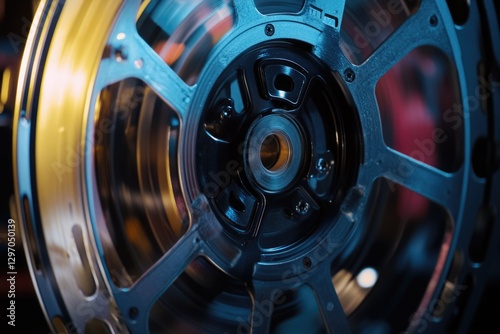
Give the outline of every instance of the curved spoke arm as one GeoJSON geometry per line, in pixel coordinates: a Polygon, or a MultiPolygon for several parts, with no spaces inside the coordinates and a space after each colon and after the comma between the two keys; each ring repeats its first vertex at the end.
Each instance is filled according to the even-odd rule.
{"type": "Polygon", "coordinates": [[[260,20],[263,16],[258,11],[255,5],[254,0],[233,0],[232,2],[235,13],[236,25],[240,27],[249,24],[253,24],[256,20],[260,20]]]}
{"type": "Polygon", "coordinates": [[[180,118],[185,119],[187,115],[188,109],[194,90],[194,88],[187,85],[156,53],[139,35],[129,36],[120,41],[115,41],[108,51],[109,57],[102,62],[96,82],[97,92],[109,85],[128,78],[137,78],[142,80],[148,85],[168,104],[179,114],[180,118]]]}
{"type": "Polygon", "coordinates": [[[138,33],[136,27],[136,15],[141,1],[127,0],[123,5],[107,44],[95,83],[95,89],[99,92],[107,86],[128,78],[135,78],[143,80],[149,86],[168,104],[179,113],[180,119],[185,119],[191,99],[195,89],[184,82],[164,61],[138,33]]]}
{"type": "Polygon", "coordinates": [[[254,280],[252,293],[253,301],[251,319],[251,334],[264,334],[270,332],[272,316],[274,312],[276,299],[280,290],[274,288],[269,282],[254,280]]]}
{"type": "Polygon", "coordinates": [[[329,266],[323,264],[307,281],[307,283],[314,291],[320,311],[324,321],[328,333],[333,334],[346,334],[351,333],[347,318],[340,303],[338,296],[334,288],[329,270],[329,266]]]}
{"type": "Polygon", "coordinates": [[[440,23],[437,15],[438,11],[435,4],[431,1],[423,1],[418,11],[410,17],[386,39],[364,63],[356,69],[356,76],[359,80],[371,82],[375,84],[383,75],[403,58],[411,51],[419,46],[430,45],[437,47],[449,54],[451,51],[445,48],[450,44],[444,39],[446,35],[444,24],[440,23]]]}
{"type": "Polygon", "coordinates": [[[134,62],[134,66],[139,67],[143,70],[142,76],[145,82],[151,86],[156,92],[160,96],[178,112],[183,120],[186,118],[189,105],[194,89],[186,84],[156,53],[141,37],[137,35],[135,41],[131,47],[135,49],[140,50],[134,62]]]}
{"type": "Polygon", "coordinates": [[[218,223],[217,219],[213,215],[208,205],[206,198],[202,195],[193,203],[193,219],[195,222],[190,230],[129,289],[114,289],[114,297],[119,307],[122,311],[129,312],[124,317],[129,328],[134,332],[143,333],[147,332],[150,309],[154,304],[182,273],[189,265],[193,260],[204,252],[204,242],[218,237],[222,231],[222,227],[218,223]]]}
{"type": "Polygon", "coordinates": [[[444,172],[391,149],[387,148],[383,153],[383,160],[387,167],[386,169],[385,176],[407,188],[449,209],[453,214],[460,204],[450,200],[456,197],[451,195],[461,190],[461,182],[457,182],[462,177],[461,173],[451,174],[444,172]]]}

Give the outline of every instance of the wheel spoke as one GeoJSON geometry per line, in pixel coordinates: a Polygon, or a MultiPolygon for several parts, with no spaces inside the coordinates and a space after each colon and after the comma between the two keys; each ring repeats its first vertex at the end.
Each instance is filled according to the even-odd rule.
{"type": "Polygon", "coordinates": [[[436,19],[438,10],[435,6],[432,1],[422,1],[421,7],[419,8],[418,12],[411,16],[384,41],[377,49],[357,70],[356,76],[362,81],[369,81],[375,84],[383,75],[403,58],[411,51],[420,46],[428,45],[437,47],[449,54],[451,52],[445,47],[449,45],[448,41],[443,39],[446,33],[444,24],[438,23],[434,27],[430,22],[433,15],[436,19]]]}
{"type": "Polygon", "coordinates": [[[269,333],[270,331],[271,322],[274,311],[274,295],[276,290],[273,287],[269,282],[254,280],[252,293],[253,301],[251,320],[251,334],[269,333]]]}
{"type": "Polygon", "coordinates": [[[387,148],[382,157],[385,168],[384,176],[409,189],[449,209],[454,215],[459,203],[451,202],[451,199],[455,197],[451,195],[460,191],[461,179],[461,173],[451,174],[444,172],[414,159],[394,150],[387,148]]]}
{"type": "Polygon", "coordinates": [[[362,81],[358,82],[356,78],[356,82],[352,86],[351,91],[353,98],[358,106],[362,106],[358,111],[360,118],[361,125],[363,130],[363,135],[365,143],[365,161],[375,160],[379,157],[380,151],[385,149],[385,144],[383,138],[383,131],[378,104],[376,98],[374,85],[368,81],[362,81]]]}
{"type": "Polygon", "coordinates": [[[137,36],[132,38],[131,42],[127,40],[112,50],[113,55],[102,62],[100,72],[96,82],[97,87],[99,90],[111,84],[127,78],[140,78],[147,84],[184,119],[187,114],[188,108],[194,89],[186,84],[155,52],[141,37],[137,36]]]}
{"type": "Polygon", "coordinates": [[[249,24],[253,24],[256,20],[260,20],[263,16],[258,11],[255,5],[254,0],[233,0],[233,7],[235,12],[235,16],[236,26],[240,27],[249,24]]]}
{"type": "Polygon", "coordinates": [[[148,44],[140,37],[136,35],[136,42],[134,46],[139,52],[138,57],[139,65],[142,59],[143,65],[143,80],[152,87],[156,92],[160,96],[176,110],[180,113],[182,118],[185,119],[187,114],[187,109],[193,93],[194,89],[190,87],[167,65],[164,62],[148,44]]]}
{"type": "Polygon", "coordinates": [[[317,300],[318,306],[321,312],[328,333],[333,334],[333,333],[338,334],[350,333],[348,321],[333,285],[328,265],[322,265],[315,274],[310,277],[307,282],[314,292],[317,300]]]}
{"type": "Polygon", "coordinates": [[[114,289],[114,297],[120,309],[130,313],[124,316],[126,321],[132,332],[146,332],[149,318],[149,310],[158,299],[175,281],[184,271],[194,259],[203,253],[204,245],[204,241],[210,240],[215,238],[221,233],[222,229],[213,215],[204,196],[200,196],[193,205],[193,216],[194,222],[191,229],[131,287],[128,289],[114,289]]]}
{"type": "Polygon", "coordinates": [[[243,83],[244,91],[242,92],[249,100],[249,105],[247,105],[248,109],[250,107],[254,110],[260,110],[264,109],[269,106],[269,101],[262,97],[261,91],[265,91],[267,89],[262,81],[254,71],[254,64],[243,64],[241,75],[241,80],[243,83]]]}

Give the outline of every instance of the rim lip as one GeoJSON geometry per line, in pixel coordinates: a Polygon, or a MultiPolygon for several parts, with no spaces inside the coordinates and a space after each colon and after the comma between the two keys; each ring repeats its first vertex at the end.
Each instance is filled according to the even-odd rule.
{"type": "MultiPolygon", "coordinates": [[[[51,235],[61,235],[68,231],[54,230],[68,222],[57,218],[49,219],[52,214],[41,212],[39,183],[42,178],[39,169],[35,168],[36,164],[46,165],[51,162],[36,154],[35,147],[40,144],[34,141],[41,131],[52,134],[63,133],[50,128],[56,125],[49,122],[50,126],[39,129],[38,122],[47,120],[53,110],[42,109],[38,106],[40,97],[49,97],[46,87],[47,83],[41,79],[49,66],[61,53],[60,49],[55,50],[52,42],[62,30],[60,24],[62,17],[66,20],[73,16],[76,24],[83,17],[82,13],[86,10],[92,13],[97,7],[82,7],[84,1],[74,1],[70,4],[60,1],[44,0],[39,4],[27,41],[20,72],[14,118],[13,151],[14,187],[24,247],[32,280],[49,327],[53,332],[57,330],[54,320],[58,319],[68,329],[83,330],[89,320],[100,319],[104,325],[119,328],[113,309],[108,307],[111,303],[106,296],[106,281],[101,273],[99,265],[100,258],[95,251],[95,239],[90,233],[91,227],[87,220],[87,194],[84,186],[77,197],[55,179],[51,187],[65,194],[70,210],[75,203],[75,224],[81,227],[84,236],[85,254],[90,262],[90,274],[96,286],[95,292],[87,297],[80,293],[70,295],[58,286],[77,286],[76,290],[80,290],[71,271],[68,275],[57,275],[56,269],[73,267],[69,265],[53,265],[55,252],[49,252],[49,248],[59,248],[53,239],[46,239],[51,235]],[[35,268],[27,227],[28,222],[23,211],[23,197],[28,199],[30,220],[36,238],[34,246],[39,253],[41,262],[39,270],[35,268]],[[92,308],[93,302],[101,305],[98,312],[94,312],[92,317],[82,317],[76,312],[74,307],[77,302],[79,306],[92,308]]],[[[97,51],[92,58],[85,54],[75,59],[71,70],[80,70],[84,67],[88,72],[84,78],[90,80],[81,94],[83,115],[89,108],[90,89],[93,85],[104,43],[97,43],[97,51]]],[[[68,177],[67,182],[82,185],[85,162],[67,169],[68,177]]],[[[105,40],[113,23],[109,20],[103,20],[100,25],[93,25],[96,34],[91,37],[105,40]]],[[[102,4],[106,10],[97,11],[102,13],[119,10],[120,1],[114,0],[102,4]]],[[[77,131],[71,133],[71,139],[81,144],[74,147],[84,146],[81,140],[85,125],[77,131]]],[[[54,170],[46,175],[48,179],[54,179],[59,174],[54,170]]],[[[61,162],[55,158],[54,162],[61,162]]],[[[54,199],[49,200],[54,204],[54,199]]]]}
{"type": "MultiPolygon", "coordinates": [[[[36,54],[39,44],[39,39],[45,35],[43,27],[50,21],[50,5],[49,1],[43,1],[36,12],[33,21],[39,23],[31,25],[20,68],[13,121],[13,168],[14,188],[17,211],[18,223],[20,229],[24,251],[27,259],[28,267],[36,295],[47,323],[51,331],[55,331],[55,327],[51,320],[54,314],[67,314],[65,307],[58,302],[58,291],[51,289],[44,289],[43,286],[49,286],[53,280],[53,275],[45,278],[36,270],[35,261],[32,256],[33,251],[30,244],[28,234],[28,219],[23,212],[23,198],[27,198],[29,219],[33,224],[37,224],[35,217],[40,215],[36,199],[37,195],[33,187],[31,171],[34,164],[30,150],[31,125],[32,111],[26,108],[27,101],[33,96],[27,94],[30,84],[28,79],[37,75],[32,70],[39,59],[36,54]],[[18,168],[22,165],[26,166],[28,161],[28,168],[18,168]],[[47,305],[48,304],[56,310],[51,310],[47,305]]],[[[39,244],[44,241],[37,240],[37,247],[44,258],[46,258],[46,250],[39,244]]]]}

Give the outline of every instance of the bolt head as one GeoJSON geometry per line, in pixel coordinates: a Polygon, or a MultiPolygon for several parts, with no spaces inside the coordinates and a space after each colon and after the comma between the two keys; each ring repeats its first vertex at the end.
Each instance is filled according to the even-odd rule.
{"type": "Polygon", "coordinates": [[[298,214],[303,215],[307,214],[308,213],[310,209],[310,205],[308,202],[301,200],[296,206],[295,210],[298,214]]]}
{"type": "Polygon", "coordinates": [[[344,73],[345,80],[350,83],[354,81],[356,76],[355,72],[352,69],[348,68],[350,69],[346,69],[344,73]]]}
{"type": "Polygon", "coordinates": [[[267,36],[271,36],[274,35],[275,31],[275,27],[271,24],[267,24],[265,28],[265,33],[267,36]]]}

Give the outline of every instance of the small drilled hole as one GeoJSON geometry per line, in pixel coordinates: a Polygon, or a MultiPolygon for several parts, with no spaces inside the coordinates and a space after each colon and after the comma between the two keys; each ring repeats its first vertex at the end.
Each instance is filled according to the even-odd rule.
{"type": "Polygon", "coordinates": [[[133,320],[134,320],[138,317],[139,313],[139,311],[137,307],[131,307],[129,310],[128,314],[130,319],[133,320]]]}
{"type": "Polygon", "coordinates": [[[437,26],[438,22],[438,19],[436,15],[432,15],[429,20],[429,21],[432,27],[433,25],[434,27],[437,26]]]}
{"type": "Polygon", "coordinates": [[[307,270],[311,268],[312,266],[312,262],[310,258],[308,257],[304,257],[302,261],[302,263],[303,267],[307,270]]]}
{"type": "Polygon", "coordinates": [[[290,92],[294,90],[294,84],[293,80],[290,76],[282,74],[278,74],[275,78],[274,83],[275,89],[281,91],[290,92]]]}

